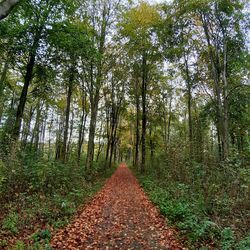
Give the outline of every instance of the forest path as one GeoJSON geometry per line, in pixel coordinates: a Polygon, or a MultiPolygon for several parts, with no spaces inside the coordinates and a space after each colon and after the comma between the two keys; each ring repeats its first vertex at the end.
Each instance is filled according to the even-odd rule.
{"type": "Polygon", "coordinates": [[[59,231],[52,239],[51,244],[54,249],[65,249],[69,250],[84,249],[144,249],[184,249],[174,236],[175,232],[171,229],[166,227],[165,219],[159,213],[155,206],[149,200],[147,196],[139,185],[136,179],[125,164],[121,164],[112,176],[106,183],[101,190],[92,200],[89,204],[87,204],[80,215],[76,216],[72,223],[65,228],[59,231]]]}

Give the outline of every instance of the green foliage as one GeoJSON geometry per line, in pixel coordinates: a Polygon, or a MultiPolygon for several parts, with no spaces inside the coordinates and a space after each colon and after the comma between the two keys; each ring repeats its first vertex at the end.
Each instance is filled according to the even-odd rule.
{"type": "Polygon", "coordinates": [[[241,240],[237,245],[236,243],[236,249],[239,250],[249,250],[250,248],[250,235],[247,235],[246,237],[241,240]]]}
{"type": "Polygon", "coordinates": [[[244,205],[247,210],[247,185],[248,173],[241,160],[237,155],[231,157],[223,164],[215,165],[212,161],[208,167],[196,162],[190,163],[186,162],[184,157],[183,162],[178,162],[173,165],[171,153],[166,160],[166,156],[158,156],[158,159],[148,166],[147,173],[143,175],[137,175],[140,182],[149,195],[151,200],[158,206],[162,214],[165,215],[169,223],[178,227],[181,233],[187,237],[191,249],[197,249],[202,246],[205,247],[211,243],[216,244],[217,249],[247,249],[248,242],[249,238],[242,239],[243,235],[236,237],[230,227],[231,225],[229,218],[235,216],[235,209],[232,213],[232,207],[241,207],[244,214],[244,205]],[[235,199],[231,197],[235,195],[235,199]],[[214,218],[217,219],[215,223],[214,218]]]}
{"type": "Polygon", "coordinates": [[[8,243],[6,239],[1,239],[0,242],[0,247],[6,247],[8,243]]]}
{"type": "Polygon", "coordinates": [[[26,248],[25,247],[25,243],[22,241],[18,240],[15,244],[11,249],[14,250],[25,250],[26,248]]]}
{"type": "Polygon", "coordinates": [[[224,228],[221,233],[222,237],[221,244],[221,249],[225,250],[229,250],[233,248],[234,240],[234,234],[231,228],[224,228]]]}
{"type": "MultiPolygon", "coordinates": [[[[52,225],[55,229],[67,225],[79,206],[96,192],[102,185],[105,179],[112,174],[115,168],[110,169],[104,172],[102,163],[97,163],[92,172],[88,173],[91,181],[86,181],[86,171],[83,166],[79,167],[73,161],[66,164],[54,161],[49,161],[32,154],[32,152],[28,153],[23,153],[18,159],[12,161],[17,164],[10,164],[11,172],[6,170],[9,163],[4,162],[1,167],[1,174],[4,180],[0,191],[1,203],[1,211],[5,211],[7,215],[2,222],[0,234],[0,238],[7,233],[10,234],[15,234],[24,229],[32,230],[33,226],[38,222],[43,224],[52,225]]],[[[34,243],[30,249],[50,249],[49,245],[50,233],[49,229],[43,229],[35,233],[32,237],[34,243]]],[[[15,247],[22,250],[22,243],[19,242],[15,247]]],[[[7,242],[2,241],[1,245],[7,244],[7,242]]],[[[23,249],[27,249],[26,245],[23,249]]]]}
{"type": "Polygon", "coordinates": [[[37,250],[43,249],[47,250],[51,250],[52,248],[50,246],[51,232],[47,229],[42,229],[44,230],[40,230],[32,235],[31,237],[33,240],[33,242],[32,249],[37,250]]]}
{"type": "Polygon", "coordinates": [[[12,211],[6,216],[8,217],[5,217],[2,223],[2,229],[10,231],[12,234],[16,234],[18,231],[18,221],[19,217],[17,213],[13,211],[12,211]]]}

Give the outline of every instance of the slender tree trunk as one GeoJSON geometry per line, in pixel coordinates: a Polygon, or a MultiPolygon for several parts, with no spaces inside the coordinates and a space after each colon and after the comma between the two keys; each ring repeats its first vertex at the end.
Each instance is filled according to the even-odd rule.
{"type": "Polygon", "coordinates": [[[152,163],[154,159],[154,147],[152,135],[152,128],[150,125],[150,131],[149,129],[150,137],[150,159],[152,163]]]}
{"type": "Polygon", "coordinates": [[[92,98],[90,98],[91,106],[91,113],[90,122],[89,137],[87,154],[86,163],[86,169],[90,169],[91,168],[94,156],[94,148],[95,144],[94,143],[96,126],[96,122],[98,111],[99,98],[101,85],[102,83],[102,71],[103,59],[102,57],[104,53],[105,47],[106,32],[108,23],[108,19],[110,12],[110,11],[109,7],[108,7],[105,2],[102,12],[102,17],[100,31],[98,51],[101,57],[98,62],[97,65],[97,74],[95,84],[95,90],[93,88],[93,66],[91,63],[91,86],[92,84],[91,91],[93,91],[93,89],[95,93],[90,93],[91,96],[92,94],[92,98]]]}
{"type": "Polygon", "coordinates": [[[22,140],[23,148],[25,149],[27,144],[27,140],[30,133],[30,131],[31,123],[34,111],[34,108],[31,106],[29,114],[29,118],[24,129],[25,133],[24,131],[24,136],[22,140]]]}
{"type": "Polygon", "coordinates": [[[224,157],[227,158],[229,153],[229,113],[228,95],[228,91],[227,72],[227,46],[226,39],[224,36],[223,47],[223,53],[224,57],[223,60],[223,75],[224,89],[223,93],[224,97],[224,127],[223,127],[225,139],[224,142],[224,157]]]}
{"type": "Polygon", "coordinates": [[[187,92],[188,112],[188,116],[189,134],[189,147],[190,159],[194,158],[193,157],[193,139],[192,116],[192,111],[191,113],[192,107],[191,105],[192,101],[192,91],[191,80],[189,71],[188,60],[186,53],[184,56],[185,72],[186,76],[187,92]]]}
{"type": "Polygon", "coordinates": [[[71,145],[71,143],[73,131],[74,126],[73,128],[74,122],[74,112],[72,109],[71,116],[72,116],[70,124],[70,132],[68,141],[67,145],[66,156],[66,161],[68,161],[70,157],[71,145]]]}
{"type": "Polygon", "coordinates": [[[0,124],[1,122],[3,112],[4,102],[4,92],[5,82],[9,66],[9,62],[7,59],[4,65],[3,71],[1,75],[0,82],[0,124]]]}
{"type": "MultiPolygon", "coordinates": [[[[164,121],[163,128],[163,138],[165,146],[165,149],[167,149],[167,116],[166,107],[167,106],[163,105],[163,123],[164,121]]],[[[167,100],[166,100],[164,95],[163,93],[162,100],[164,104],[165,102],[166,101],[167,103],[167,100]]]]}
{"type": "Polygon", "coordinates": [[[91,105],[91,111],[90,124],[89,133],[88,146],[86,164],[86,169],[90,169],[91,168],[94,156],[94,148],[95,144],[94,143],[96,126],[96,122],[98,110],[99,96],[99,91],[98,89],[98,93],[95,94],[94,102],[91,105]]]}
{"type": "MultiPolygon", "coordinates": [[[[113,151],[114,153],[115,148],[115,144],[117,131],[118,121],[119,107],[116,108],[118,109],[114,112],[113,123],[112,121],[111,137],[111,142],[110,149],[111,147],[110,154],[109,163],[109,167],[111,167],[112,163],[113,151]]],[[[115,159],[114,160],[115,162],[115,159]]]]}
{"type": "MultiPolygon", "coordinates": [[[[223,133],[223,137],[224,149],[223,147],[224,152],[223,159],[227,158],[229,153],[229,136],[230,138],[229,131],[229,111],[228,92],[227,69],[228,61],[227,40],[227,27],[223,23],[220,18],[220,15],[216,12],[218,12],[218,3],[215,3],[216,17],[219,22],[219,24],[223,37],[223,60],[222,71],[223,91],[223,109],[222,113],[223,119],[223,129],[222,127],[223,133]]],[[[218,63],[219,61],[219,55],[218,57],[218,63]]],[[[217,51],[217,55],[219,54],[217,51]]]]}
{"type": "Polygon", "coordinates": [[[140,136],[140,106],[139,89],[138,82],[136,79],[136,130],[135,153],[135,159],[134,163],[137,168],[138,170],[139,168],[139,152],[140,136]]]}
{"type": "Polygon", "coordinates": [[[56,137],[56,148],[55,159],[57,160],[61,160],[62,158],[62,139],[63,123],[63,118],[61,114],[59,118],[58,116],[57,125],[58,123],[58,129],[56,137]]]}
{"type": "Polygon", "coordinates": [[[147,83],[147,68],[146,70],[147,64],[146,58],[146,54],[144,51],[142,61],[142,138],[141,136],[142,142],[142,149],[141,168],[141,172],[143,172],[145,171],[146,153],[146,126],[147,120],[146,101],[147,83]]]}
{"type": "Polygon", "coordinates": [[[111,144],[110,137],[108,137],[107,140],[106,154],[105,157],[105,169],[108,165],[108,161],[110,152],[110,146],[111,144]]]}
{"type": "Polygon", "coordinates": [[[103,143],[101,143],[101,139],[102,131],[103,124],[101,122],[101,125],[99,137],[98,144],[98,148],[96,156],[96,162],[98,162],[99,158],[103,145],[103,143]]]}
{"type": "Polygon", "coordinates": [[[206,37],[208,47],[210,60],[212,68],[212,74],[214,82],[214,87],[216,98],[216,103],[217,123],[217,127],[219,150],[219,155],[221,160],[225,159],[225,134],[223,129],[224,125],[223,112],[221,97],[220,76],[220,67],[218,64],[219,62],[217,53],[214,57],[214,54],[210,40],[210,37],[207,24],[207,18],[205,14],[204,13],[201,17],[201,18],[203,25],[204,32],[206,37]]]}
{"type": "Polygon", "coordinates": [[[38,151],[39,136],[40,130],[40,125],[42,105],[40,105],[40,102],[38,102],[36,112],[36,119],[35,124],[32,135],[31,142],[31,149],[32,147],[34,151],[38,151]]]}
{"type": "MultiPolygon", "coordinates": [[[[106,149],[105,162],[105,168],[107,168],[108,164],[109,155],[110,151],[111,138],[110,127],[110,108],[106,103],[106,129],[107,145],[106,149]]],[[[107,101],[106,102],[107,104],[107,101]]]]}
{"type": "Polygon", "coordinates": [[[170,133],[171,129],[170,131],[171,126],[172,112],[172,95],[171,93],[169,104],[169,112],[168,119],[167,134],[167,142],[169,146],[170,140],[170,133]]]}
{"type": "Polygon", "coordinates": [[[8,136],[5,138],[4,139],[4,143],[8,143],[8,145],[10,145],[9,142],[9,136],[12,132],[12,126],[15,119],[14,114],[15,110],[14,112],[15,106],[15,100],[16,98],[15,91],[12,91],[12,95],[10,105],[9,111],[8,109],[9,114],[6,121],[4,125],[4,131],[5,131],[4,135],[8,136]]]}
{"type": "Polygon", "coordinates": [[[73,88],[73,77],[74,79],[73,71],[70,76],[69,81],[67,95],[67,101],[65,115],[65,120],[64,133],[62,149],[62,161],[65,162],[66,162],[67,158],[67,145],[68,137],[69,121],[70,111],[71,99],[73,88]]]}
{"type": "Polygon", "coordinates": [[[16,118],[14,124],[13,135],[13,139],[14,141],[18,140],[19,135],[21,126],[22,116],[23,118],[24,109],[26,102],[28,92],[28,88],[32,78],[32,74],[35,62],[35,54],[32,53],[30,56],[29,62],[26,69],[26,72],[24,84],[21,94],[18,107],[17,109],[16,118]]]}
{"type": "Polygon", "coordinates": [[[26,67],[26,73],[24,79],[24,83],[21,94],[18,107],[17,108],[16,118],[14,124],[14,125],[12,136],[13,141],[17,141],[19,137],[20,130],[25,106],[27,98],[28,90],[30,84],[32,79],[33,70],[35,63],[36,54],[39,43],[42,30],[42,28],[41,28],[36,35],[30,52],[29,57],[28,63],[26,67]]]}
{"type": "Polygon", "coordinates": [[[82,150],[83,140],[84,142],[85,130],[87,114],[85,111],[86,105],[86,95],[87,94],[83,93],[82,102],[82,114],[80,123],[79,134],[78,143],[77,158],[78,166],[80,163],[80,159],[82,150]]]}
{"type": "Polygon", "coordinates": [[[45,113],[44,118],[42,131],[41,136],[40,142],[41,140],[40,146],[40,150],[44,156],[45,144],[46,143],[45,140],[47,126],[48,112],[48,104],[46,104],[45,113]]]}
{"type": "MultiPolygon", "coordinates": [[[[49,131],[48,132],[49,136],[48,141],[49,146],[48,153],[48,160],[51,160],[51,150],[52,152],[51,147],[51,136],[53,124],[53,118],[50,120],[49,128],[48,129],[49,131]]],[[[52,112],[52,117],[53,117],[53,113],[52,112]]]]}

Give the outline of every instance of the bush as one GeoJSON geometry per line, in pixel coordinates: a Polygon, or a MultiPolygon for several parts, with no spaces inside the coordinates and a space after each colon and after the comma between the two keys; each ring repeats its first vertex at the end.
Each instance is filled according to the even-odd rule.
{"type": "MultiPolygon", "coordinates": [[[[68,162],[67,164],[38,157],[37,154],[22,152],[22,155],[10,161],[7,160],[8,156],[0,162],[0,213],[8,214],[3,220],[1,226],[3,230],[0,230],[0,238],[5,237],[8,231],[7,237],[11,239],[11,234],[16,234],[24,229],[32,231],[39,220],[41,226],[48,225],[58,228],[68,223],[72,215],[76,212],[77,208],[81,205],[101,187],[105,179],[111,175],[116,168],[111,168],[104,172],[103,167],[100,163],[96,163],[92,171],[88,173],[85,170],[83,165],[79,166],[73,162],[68,162]],[[88,174],[90,181],[86,180],[88,174]]],[[[31,249],[38,250],[51,249],[48,244],[49,240],[49,231],[42,230],[33,235],[34,244],[32,246],[23,246],[23,242],[17,242],[13,249],[31,249]]],[[[9,243],[6,241],[0,241],[0,248],[9,243]]]]}
{"type": "Polygon", "coordinates": [[[248,235],[244,238],[237,244],[236,245],[236,249],[239,250],[249,250],[250,248],[250,234],[248,235]]]}
{"type": "Polygon", "coordinates": [[[25,247],[25,243],[22,241],[18,240],[14,246],[13,246],[12,250],[25,250],[26,248],[25,247]]]}
{"type": "Polygon", "coordinates": [[[224,250],[228,250],[233,249],[234,241],[234,234],[231,228],[224,228],[221,233],[221,249],[224,250]]]}
{"type": "Polygon", "coordinates": [[[4,230],[8,230],[9,231],[13,234],[16,234],[18,231],[18,219],[19,217],[17,213],[13,211],[9,213],[7,217],[6,216],[2,223],[2,227],[4,230]]]}
{"type": "Polygon", "coordinates": [[[168,163],[166,160],[156,161],[159,164],[152,163],[153,167],[148,165],[147,172],[142,175],[134,170],[140,182],[152,201],[158,206],[162,214],[166,216],[170,224],[173,224],[179,228],[182,235],[187,237],[190,249],[204,249],[211,244],[217,249],[236,249],[243,250],[250,249],[250,237],[246,237],[240,241],[240,237],[245,236],[241,234],[235,237],[233,232],[229,225],[231,225],[229,218],[235,216],[234,212],[247,206],[247,199],[249,190],[247,184],[249,177],[249,171],[241,165],[241,161],[237,158],[230,159],[221,165],[217,165],[212,161],[208,167],[201,163],[179,162],[177,166],[170,165],[172,160],[170,155],[168,163]],[[232,210],[237,204],[246,204],[242,206],[237,206],[237,210],[232,210]]]}

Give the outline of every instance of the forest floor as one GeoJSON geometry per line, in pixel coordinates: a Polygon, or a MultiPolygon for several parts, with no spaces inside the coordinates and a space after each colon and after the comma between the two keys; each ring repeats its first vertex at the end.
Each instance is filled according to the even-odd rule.
{"type": "Polygon", "coordinates": [[[122,249],[173,249],[171,250],[185,249],[177,238],[177,234],[175,230],[167,227],[165,218],[161,216],[158,210],[150,201],[131,172],[125,164],[121,164],[114,174],[107,181],[103,187],[96,195],[89,204],[85,206],[82,212],[77,215],[69,225],[59,231],[51,240],[51,246],[55,249],[122,249]]]}

